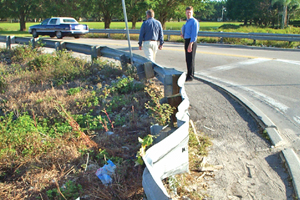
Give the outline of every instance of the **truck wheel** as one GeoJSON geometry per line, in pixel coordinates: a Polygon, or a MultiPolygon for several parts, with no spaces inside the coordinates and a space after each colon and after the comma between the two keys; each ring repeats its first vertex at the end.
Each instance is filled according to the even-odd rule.
{"type": "Polygon", "coordinates": [[[78,35],[73,36],[77,39],[81,37],[78,35]]]}
{"type": "Polygon", "coordinates": [[[34,28],[34,30],[32,30],[32,34],[33,38],[37,38],[38,36],[37,32],[34,28]]]}
{"type": "Polygon", "coordinates": [[[59,31],[57,31],[56,34],[57,39],[62,39],[62,33],[59,31]]]}

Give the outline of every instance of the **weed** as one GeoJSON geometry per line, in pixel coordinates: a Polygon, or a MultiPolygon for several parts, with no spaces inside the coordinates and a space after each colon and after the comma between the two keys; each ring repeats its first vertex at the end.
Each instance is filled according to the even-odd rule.
{"type": "Polygon", "coordinates": [[[58,189],[55,189],[57,188],[51,190],[51,189],[46,192],[49,199],[75,199],[79,197],[83,190],[82,186],[79,184],[77,184],[72,181],[67,181],[63,186],[58,189]]]}
{"type": "Polygon", "coordinates": [[[145,90],[149,95],[151,97],[151,101],[149,101],[146,103],[145,104],[145,108],[148,109],[149,112],[151,117],[155,118],[156,122],[160,125],[166,125],[169,123],[170,123],[171,118],[171,114],[172,114],[175,108],[173,108],[168,104],[167,103],[161,104],[160,102],[160,98],[161,100],[162,96],[153,90],[150,90],[152,89],[146,87],[145,90]]]}
{"type": "Polygon", "coordinates": [[[36,57],[32,60],[28,62],[28,66],[30,71],[33,70],[36,72],[44,69],[48,67],[51,67],[56,64],[57,58],[53,56],[50,54],[43,54],[36,57]]]}
{"type": "Polygon", "coordinates": [[[67,94],[70,95],[74,95],[81,92],[83,89],[82,87],[78,87],[76,88],[72,88],[67,91],[67,94]]]}
{"type": "Polygon", "coordinates": [[[136,155],[137,159],[135,163],[137,164],[135,165],[143,165],[143,160],[142,158],[145,154],[146,148],[152,145],[153,141],[153,137],[152,135],[148,135],[143,139],[139,137],[138,140],[140,144],[141,142],[141,146],[139,150],[136,155]]]}
{"type": "Polygon", "coordinates": [[[0,76],[0,93],[4,93],[7,86],[6,80],[5,80],[3,76],[0,76]]]}

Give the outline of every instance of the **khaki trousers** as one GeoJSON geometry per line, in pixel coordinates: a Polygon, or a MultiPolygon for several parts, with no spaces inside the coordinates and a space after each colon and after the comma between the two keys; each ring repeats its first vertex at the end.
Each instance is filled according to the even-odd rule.
{"type": "Polygon", "coordinates": [[[144,43],[143,47],[146,58],[153,62],[155,62],[156,55],[158,48],[159,44],[158,46],[158,41],[144,41],[144,43]]]}

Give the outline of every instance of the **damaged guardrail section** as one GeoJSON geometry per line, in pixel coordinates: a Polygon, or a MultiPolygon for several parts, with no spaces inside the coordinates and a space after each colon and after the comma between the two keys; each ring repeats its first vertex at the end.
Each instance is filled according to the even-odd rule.
{"type": "Polygon", "coordinates": [[[162,180],[168,177],[178,174],[189,172],[188,144],[189,138],[189,113],[188,115],[189,100],[185,92],[184,84],[186,76],[185,72],[178,78],[178,85],[180,88],[180,96],[182,100],[178,107],[178,111],[176,114],[177,124],[178,128],[173,132],[169,134],[162,135],[163,129],[165,128],[157,125],[151,126],[151,135],[160,135],[160,141],[148,149],[143,159],[145,163],[146,167],[144,170],[142,183],[147,199],[152,200],[164,200],[171,199],[162,182],[162,180]]]}
{"type": "Polygon", "coordinates": [[[90,55],[92,60],[101,57],[112,58],[121,62],[122,66],[126,65],[127,63],[132,63],[137,68],[137,72],[140,79],[149,79],[155,77],[164,84],[164,99],[161,101],[167,101],[171,106],[176,107],[177,113],[171,117],[173,117],[173,122],[177,121],[177,128],[171,127],[172,131],[165,132],[168,127],[164,127],[157,125],[150,126],[151,134],[158,136],[157,137],[154,142],[155,144],[147,150],[143,158],[146,166],[144,170],[142,184],[148,200],[160,200],[171,199],[167,191],[162,182],[163,179],[178,174],[189,172],[189,158],[188,154],[189,128],[189,113],[188,115],[189,100],[186,94],[184,86],[186,74],[178,71],[172,68],[165,68],[160,66],[141,56],[133,54],[131,62],[131,57],[128,52],[116,50],[105,46],[97,46],[65,42],[60,42],[44,39],[25,38],[10,36],[0,36],[0,42],[6,42],[6,48],[10,49],[12,44],[32,44],[33,47],[42,42],[43,47],[53,48],[58,51],[64,49],[85,54],[90,55]]]}

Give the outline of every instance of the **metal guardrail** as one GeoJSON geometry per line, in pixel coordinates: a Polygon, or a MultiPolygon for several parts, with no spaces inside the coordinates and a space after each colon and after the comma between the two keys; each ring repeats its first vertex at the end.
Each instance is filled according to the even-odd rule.
{"type": "MultiPolygon", "coordinates": [[[[154,125],[150,127],[151,133],[159,136],[155,144],[147,150],[145,156],[143,157],[146,167],[144,170],[142,183],[148,200],[167,200],[171,199],[164,186],[161,180],[174,175],[189,172],[188,142],[189,140],[189,115],[188,113],[189,101],[184,88],[184,85],[186,74],[173,69],[162,67],[141,56],[134,54],[132,58],[133,60],[133,64],[137,69],[140,79],[148,79],[156,76],[164,85],[165,102],[169,100],[175,104],[170,106],[176,106],[178,111],[175,115],[178,127],[167,134],[161,134],[166,127],[162,127],[158,125],[154,125]]],[[[27,44],[31,43],[33,47],[38,43],[43,43],[45,47],[55,48],[57,51],[64,49],[86,54],[91,56],[92,60],[101,56],[118,60],[120,60],[122,65],[125,64],[130,63],[130,56],[128,52],[121,51],[106,47],[107,46],[96,46],[66,42],[57,42],[45,39],[24,38],[11,36],[0,36],[0,42],[6,42],[6,48],[10,49],[12,44],[27,44]]]]}
{"type": "MultiPolygon", "coordinates": [[[[199,37],[208,37],[229,38],[239,38],[252,39],[254,43],[258,40],[267,40],[286,41],[290,41],[288,42],[296,41],[300,42],[300,34],[282,34],[262,33],[248,33],[228,32],[215,32],[203,31],[199,31],[198,34],[199,37]]],[[[96,33],[115,34],[126,34],[126,30],[120,29],[90,29],[89,32],[92,33],[96,33]]],[[[174,35],[180,35],[180,31],[178,30],[164,30],[164,35],[167,35],[169,40],[169,36],[174,35]]],[[[130,29],[129,32],[131,34],[139,34],[140,30],[136,29],[130,29]]]]}

